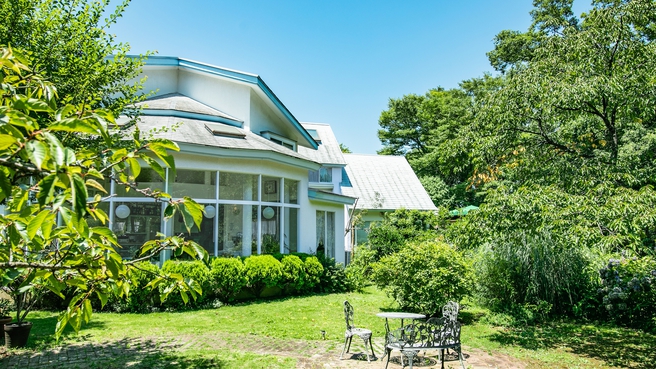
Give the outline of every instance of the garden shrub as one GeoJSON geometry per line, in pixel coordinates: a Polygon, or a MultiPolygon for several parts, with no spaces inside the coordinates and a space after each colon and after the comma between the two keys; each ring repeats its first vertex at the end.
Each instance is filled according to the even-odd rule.
{"type": "Polygon", "coordinates": [[[147,261],[136,264],[137,269],[132,270],[130,277],[130,290],[128,296],[122,300],[112,296],[108,303],[108,309],[117,312],[144,313],[149,312],[159,304],[159,294],[157,290],[146,286],[152,279],[153,273],[157,273],[159,270],[158,266],[147,261]]]}
{"type": "Polygon", "coordinates": [[[324,269],[321,263],[317,257],[305,254],[305,258],[296,254],[303,261],[307,279],[307,283],[308,293],[316,286],[320,283],[321,277],[323,274],[324,269]]]}
{"type": "Polygon", "coordinates": [[[496,311],[501,311],[516,315],[517,320],[538,320],[551,314],[571,314],[585,315],[580,309],[585,298],[597,289],[596,278],[590,254],[585,248],[562,244],[553,238],[546,229],[538,234],[511,233],[507,235],[506,240],[493,244],[486,244],[479,249],[479,260],[474,264],[478,277],[478,291],[483,303],[496,311]]]}
{"type": "Polygon", "coordinates": [[[424,313],[430,315],[440,311],[447,301],[459,301],[464,297],[470,295],[474,284],[472,268],[457,251],[445,243],[426,241],[409,243],[397,253],[385,257],[372,265],[375,283],[399,304],[404,309],[424,313]]]}
{"type": "Polygon", "coordinates": [[[320,277],[319,283],[316,287],[316,291],[327,293],[340,293],[352,291],[351,287],[346,276],[344,265],[336,262],[334,258],[327,257],[322,253],[318,253],[317,258],[323,267],[323,271],[320,277]]]}
{"type": "Polygon", "coordinates": [[[641,326],[648,329],[656,329],[656,262],[652,257],[632,258],[623,258],[617,259],[611,259],[599,272],[602,282],[602,287],[598,292],[602,296],[603,306],[611,318],[619,323],[634,326],[641,326]]]}
{"type": "Polygon", "coordinates": [[[435,227],[438,223],[438,218],[432,211],[422,211],[414,210],[400,209],[385,215],[383,222],[375,222],[371,225],[368,237],[368,243],[371,249],[376,252],[376,261],[384,256],[392,254],[400,250],[406,242],[414,240],[421,240],[430,238],[436,235],[435,227]]]}
{"type": "Polygon", "coordinates": [[[346,268],[346,275],[349,281],[349,283],[354,290],[361,291],[373,282],[372,277],[372,264],[377,261],[377,256],[376,252],[366,245],[358,245],[354,247],[352,259],[350,264],[346,268]]]}
{"type": "Polygon", "coordinates": [[[203,305],[204,302],[212,300],[210,284],[210,271],[206,264],[201,261],[189,261],[167,260],[162,267],[163,274],[170,274],[174,273],[182,275],[185,278],[192,279],[201,286],[203,293],[195,299],[189,299],[189,303],[185,304],[180,294],[174,293],[169,295],[162,305],[167,308],[177,310],[183,310],[191,308],[197,308],[203,305]]]}
{"type": "Polygon", "coordinates": [[[222,302],[232,302],[238,294],[246,285],[245,268],[241,259],[233,257],[219,257],[213,259],[211,263],[209,279],[209,285],[213,296],[217,298],[222,302]]]}
{"type": "Polygon", "coordinates": [[[281,263],[271,255],[252,255],[254,256],[247,257],[244,262],[247,287],[256,297],[260,297],[261,293],[265,288],[278,286],[278,284],[281,280],[283,275],[281,263]]]}
{"type": "Polygon", "coordinates": [[[281,261],[282,272],[283,276],[281,280],[281,289],[287,293],[294,294],[300,293],[307,289],[307,277],[304,265],[300,258],[294,255],[285,255],[281,261]]]}

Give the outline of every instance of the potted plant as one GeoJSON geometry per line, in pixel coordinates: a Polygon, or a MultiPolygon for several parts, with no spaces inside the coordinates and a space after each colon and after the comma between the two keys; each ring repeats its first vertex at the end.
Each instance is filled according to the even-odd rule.
{"type": "Polygon", "coordinates": [[[23,274],[17,276],[10,282],[1,288],[14,299],[14,306],[16,313],[16,318],[14,322],[9,322],[4,324],[5,347],[9,348],[18,348],[26,345],[32,326],[32,322],[26,321],[25,319],[37,300],[41,290],[33,284],[25,284],[26,280],[35,280],[23,274]]]}
{"type": "Polygon", "coordinates": [[[0,297],[0,335],[4,336],[4,325],[10,323],[12,319],[10,315],[9,316],[12,303],[9,299],[0,297]]]}

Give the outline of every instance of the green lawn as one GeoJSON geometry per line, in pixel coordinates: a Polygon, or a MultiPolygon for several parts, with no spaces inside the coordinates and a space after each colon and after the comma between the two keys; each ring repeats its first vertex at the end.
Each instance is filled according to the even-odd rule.
{"type": "MultiPolygon", "coordinates": [[[[160,340],[181,339],[195,342],[201,337],[210,343],[204,346],[192,345],[176,354],[170,352],[165,355],[178,355],[177,359],[168,357],[166,362],[175,363],[164,367],[230,367],[229,362],[239,362],[244,368],[260,368],[265,362],[267,367],[293,368],[295,359],[287,357],[273,357],[266,354],[266,342],[306,342],[309,347],[320,347],[332,350],[341,348],[344,329],[342,303],[346,298],[355,306],[355,324],[373,329],[374,337],[384,336],[384,321],[374,315],[379,312],[397,310],[395,303],[379,291],[370,288],[367,293],[335,294],[251,302],[209,310],[174,313],[130,314],[96,313],[89,324],[77,335],[68,331],[62,342],[89,341],[101,342],[144,337],[160,340]],[[226,342],[230,349],[218,346],[218,341],[226,342]],[[321,340],[321,330],[326,331],[326,341],[321,340]]],[[[656,336],[639,331],[606,326],[571,322],[556,322],[539,326],[516,328],[503,328],[481,323],[478,318],[487,312],[481,309],[465,311],[460,314],[465,321],[462,333],[462,341],[466,348],[487,352],[493,355],[504,354],[529,367],[571,368],[652,367],[656,361],[656,336]]],[[[36,312],[29,318],[35,323],[30,344],[31,348],[41,349],[55,344],[52,338],[56,317],[54,313],[36,312]]]]}

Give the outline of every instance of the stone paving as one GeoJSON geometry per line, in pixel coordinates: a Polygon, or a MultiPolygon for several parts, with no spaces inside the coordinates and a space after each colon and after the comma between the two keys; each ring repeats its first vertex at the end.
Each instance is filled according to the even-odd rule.
{"type": "MultiPolygon", "coordinates": [[[[0,347],[0,369],[40,369],[63,368],[77,369],[134,368],[227,368],[227,366],[209,359],[188,359],[183,355],[185,351],[224,350],[246,351],[257,354],[264,354],[296,359],[296,369],[357,369],[384,368],[386,360],[380,358],[383,348],[383,340],[374,340],[374,351],[380,356],[369,364],[361,350],[365,348],[354,339],[350,354],[346,354],[343,360],[338,359],[342,349],[341,343],[336,345],[334,341],[279,340],[252,335],[244,336],[213,334],[202,334],[190,336],[178,336],[174,338],[126,338],[115,341],[99,343],[84,342],[67,344],[63,346],[38,352],[27,350],[7,351],[0,347]]],[[[525,368],[522,364],[514,364],[511,358],[500,355],[492,356],[484,352],[464,347],[467,368],[525,368]]],[[[429,357],[424,362],[415,364],[418,369],[440,368],[436,357],[429,357]]],[[[389,369],[401,369],[398,355],[393,354],[389,369]]],[[[448,362],[448,368],[459,367],[458,360],[448,362]]]]}

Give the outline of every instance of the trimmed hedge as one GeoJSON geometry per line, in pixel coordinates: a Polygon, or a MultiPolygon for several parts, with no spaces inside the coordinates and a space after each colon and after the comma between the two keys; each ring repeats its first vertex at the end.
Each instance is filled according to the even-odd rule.
{"type": "Polygon", "coordinates": [[[241,259],[233,257],[227,258],[222,257],[218,258],[214,258],[211,263],[209,284],[211,289],[206,292],[210,293],[224,303],[233,301],[246,285],[245,266],[241,259]]]}
{"type": "Polygon", "coordinates": [[[265,288],[276,287],[283,278],[283,272],[281,263],[271,255],[254,255],[246,258],[244,262],[245,268],[246,286],[255,297],[260,297],[265,288]]]}
{"type": "Polygon", "coordinates": [[[211,290],[210,285],[210,269],[201,261],[187,261],[167,260],[162,267],[162,272],[166,274],[179,274],[186,278],[195,280],[202,288],[203,294],[198,296],[196,300],[190,298],[188,304],[185,305],[180,294],[173,293],[169,295],[162,305],[165,308],[178,310],[192,308],[198,308],[211,299],[207,292],[211,290]]]}

